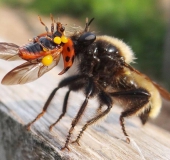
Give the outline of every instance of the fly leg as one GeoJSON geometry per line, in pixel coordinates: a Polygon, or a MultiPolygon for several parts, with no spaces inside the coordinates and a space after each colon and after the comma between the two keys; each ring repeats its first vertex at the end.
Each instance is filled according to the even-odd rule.
{"type": "Polygon", "coordinates": [[[49,36],[49,29],[48,28],[42,20],[40,16],[38,16],[40,23],[44,26],[48,36],[49,36]]]}
{"type": "Polygon", "coordinates": [[[65,79],[60,82],[57,88],[56,88],[52,91],[45,104],[41,113],[37,115],[37,117],[27,125],[27,129],[30,130],[31,125],[44,115],[49,105],[57,91],[61,88],[69,85],[73,83],[74,81],[75,83],[77,79],[80,80],[84,79],[84,75],[74,75],[76,76],[72,76],[65,79]]]}
{"type": "Polygon", "coordinates": [[[107,115],[110,111],[112,107],[112,101],[110,95],[106,94],[108,93],[102,92],[99,94],[99,98],[101,102],[102,100],[102,104],[101,106],[101,103],[99,108],[100,110],[99,114],[98,114],[94,117],[86,122],[86,123],[81,130],[75,141],[73,141],[73,143],[77,143],[79,146],[79,141],[84,132],[88,127],[96,122],[100,119],[107,115]],[[101,111],[101,110],[102,105],[103,105],[107,105],[107,108],[103,111],[101,111]]]}
{"type": "Polygon", "coordinates": [[[54,19],[52,14],[50,14],[51,22],[52,20],[51,27],[51,32],[53,36],[54,30],[54,19]]]}
{"type": "MultiPolygon", "coordinates": [[[[129,104],[125,110],[121,113],[119,120],[120,120],[120,124],[122,128],[123,133],[127,138],[126,140],[129,144],[130,140],[127,133],[126,128],[125,130],[124,118],[132,115],[136,113],[142,109],[142,108],[147,106],[149,101],[150,95],[145,89],[139,88],[140,89],[135,89],[124,91],[110,93],[111,96],[115,98],[117,97],[118,99],[122,100],[126,100],[127,104],[129,104]]],[[[149,108],[144,108],[144,110],[146,110],[149,108]]]]}
{"type": "Polygon", "coordinates": [[[69,129],[69,133],[68,133],[66,141],[64,147],[63,146],[62,150],[67,148],[69,151],[69,149],[68,145],[72,134],[75,126],[76,126],[83,114],[85,110],[88,103],[88,100],[93,93],[94,91],[94,84],[92,78],[88,78],[88,83],[85,89],[85,93],[86,97],[78,112],[76,116],[73,120],[71,124],[71,128],[69,129]]]}
{"type": "Polygon", "coordinates": [[[59,89],[62,87],[58,87],[54,89],[47,100],[43,108],[42,112],[38,114],[36,118],[34,120],[27,124],[27,129],[30,130],[31,125],[39,119],[44,115],[49,105],[55,94],[58,90],[59,89]]]}
{"type": "Polygon", "coordinates": [[[51,125],[50,124],[49,130],[51,131],[54,126],[60,121],[65,114],[67,110],[67,104],[70,92],[72,91],[70,89],[66,94],[64,100],[62,111],[61,115],[59,117],[56,121],[56,122],[51,125]]]}
{"type": "Polygon", "coordinates": [[[102,108],[103,106],[104,105],[100,104],[96,111],[96,114],[98,114],[102,112],[102,108]]]}

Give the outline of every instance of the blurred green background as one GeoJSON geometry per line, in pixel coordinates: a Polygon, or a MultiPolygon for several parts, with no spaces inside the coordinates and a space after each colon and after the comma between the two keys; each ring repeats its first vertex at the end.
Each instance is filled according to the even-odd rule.
{"type": "MultiPolygon", "coordinates": [[[[96,33],[102,34],[106,34],[117,37],[121,39],[131,46],[136,55],[137,59],[134,65],[137,68],[141,71],[149,75],[154,79],[163,83],[168,87],[168,83],[165,79],[163,68],[164,64],[165,40],[166,36],[167,22],[166,12],[164,12],[163,6],[167,4],[162,4],[165,0],[160,1],[156,0],[142,0],[144,1],[131,0],[127,1],[123,0],[101,0],[97,1],[85,0],[80,1],[78,0],[50,0],[46,1],[38,0],[33,0],[25,2],[22,0],[1,0],[1,2],[12,7],[17,8],[22,8],[26,12],[37,12],[37,14],[49,16],[50,12],[54,15],[65,15],[71,17],[76,17],[76,19],[83,22],[86,17],[92,18],[94,16],[95,20],[91,26],[95,26],[96,33]]],[[[169,82],[170,79],[167,77],[169,82]]]]}

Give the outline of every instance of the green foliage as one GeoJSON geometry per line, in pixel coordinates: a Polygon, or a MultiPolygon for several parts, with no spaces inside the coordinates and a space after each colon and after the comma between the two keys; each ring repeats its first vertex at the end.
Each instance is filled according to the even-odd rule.
{"type": "Polygon", "coordinates": [[[107,5],[102,5],[102,3],[98,4],[97,1],[93,1],[93,5],[98,7],[95,7],[94,14],[97,19],[98,26],[100,26],[103,33],[109,34],[122,39],[130,45],[136,54],[138,64],[136,65],[145,72],[154,76],[158,78],[161,74],[163,51],[163,46],[165,29],[165,25],[161,19],[161,15],[156,7],[155,1],[151,0],[143,1],[139,1],[133,0],[129,1],[119,0],[119,2],[114,1],[110,0],[104,0],[103,3],[107,5]]]}
{"type": "MultiPolygon", "coordinates": [[[[157,1],[153,0],[142,0],[144,1],[131,0],[127,1],[123,0],[92,0],[50,0],[46,1],[40,0],[33,0],[28,3],[23,2],[20,0],[15,0],[15,4],[16,3],[20,2],[20,6],[25,6],[28,10],[32,9],[37,11],[41,14],[45,14],[49,16],[50,12],[55,15],[59,14],[63,14],[75,17],[84,21],[85,17],[89,17],[90,18],[95,17],[95,22],[91,25],[96,25],[97,29],[97,33],[106,34],[117,37],[123,40],[131,46],[133,50],[136,54],[137,60],[137,65],[140,69],[146,73],[151,74],[155,77],[159,78],[161,74],[163,51],[163,46],[165,29],[165,25],[156,4],[157,1]]],[[[3,0],[7,3],[10,3],[14,5],[14,0],[3,0]]]]}

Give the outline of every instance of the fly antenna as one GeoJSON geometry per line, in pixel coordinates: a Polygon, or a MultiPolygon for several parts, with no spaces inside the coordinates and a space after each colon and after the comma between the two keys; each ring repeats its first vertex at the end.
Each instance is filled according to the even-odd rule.
{"type": "Polygon", "coordinates": [[[87,17],[86,19],[86,23],[84,31],[87,32],[89,31],[90,27],[90,25],[94,19],[93,17],[89,22],[87,17]]]}

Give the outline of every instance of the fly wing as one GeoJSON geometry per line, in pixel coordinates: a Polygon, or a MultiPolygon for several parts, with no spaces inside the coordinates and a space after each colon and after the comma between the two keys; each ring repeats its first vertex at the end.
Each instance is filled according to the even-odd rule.
{"type": "Polygon", "coordinates": [[[31,82],[37,79],[53,68],[58,64],[60,57],[60,53],[59,56],[54,60],[52,64],[48,66],[44,66],[43,64],[39,62],[35,63],[28,62],[24,63],[19,66],[18,66],[6,74],[2,80],[2,82],[1,83],[5,85],[10,85],[23,84],[31,82]]]}
{"type": "Polygon", "coordinates": [[[157,83],[153,82],[153,83],[155,86],[159,91],[162,97],[165,98],[165,99],[170,101],[170,93],[159,85],[157,83]]]}
{"type": "Polygon", "coordinates": [[[0,59],[2,59],[10,61],[21,60],[21,59],[18,54],[18,50],[19,46],[16,46],[18,45],[12,43],[0,42],[0,59]]]}
{"type": "Polygon", "coordinates": [[[127,64],[125,64],[127,68],[128,68],[132,71],[138,74],[144,76],[142,77],[146,77],[144,78],[149,81],[156,87],[163,98],[165,98],[165,99],[170,101],[170,94],[167,90],[163,88],[155,82],[150,79],[149,77],[135,69],[129,65],[127,64]]]}

